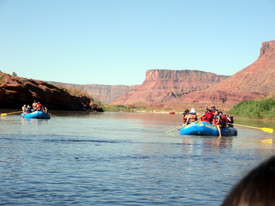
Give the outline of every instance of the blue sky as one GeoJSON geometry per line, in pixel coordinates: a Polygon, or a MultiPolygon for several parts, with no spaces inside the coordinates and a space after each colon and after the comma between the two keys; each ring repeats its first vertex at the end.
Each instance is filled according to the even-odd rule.
{"type": "Polygon", "coordinates": [[[48,81],[57,81],[66,83],[87,84],[128,85],[140,84],[144,81],[146,71],[151,69],[194,70],[200,70],[225,75],[232,75],[250,65],[258,58],[262,42],[275,40],[275,0],[236,0],[226,1],[214,0],[210,1],[202,0],[193,1],[177,0],[99,0],[49,0],[45,1],[29,0],[22,1],[6,0],[0,0],[0,70],[10,74],[14,72],[23,77],[48,81]]]}

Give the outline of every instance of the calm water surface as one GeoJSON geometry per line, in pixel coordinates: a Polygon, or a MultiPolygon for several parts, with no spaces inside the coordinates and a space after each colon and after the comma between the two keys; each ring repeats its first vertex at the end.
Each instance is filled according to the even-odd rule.
{"type": "MultiPolygon", "coordinates": [[[[238,182],[247,172],[274,153],[274,134],[266,133],[260,130],[238,127],[239,137],[224,137],[219,141],[214,137],[192,136],[180,136],[176,130],[166,135],[167,131],[181,124],[182,115],[126,113],[53,112],[60,119],[54,118],[47,120],[29,120],[20,118],[19,115],[8,115],[0,118],[0,205],[127,205],[219,205],[234,184],[238,182]]],[[[260,127],[272,127],[275,122],[245,121],[238,120],[236,123],[260,127]]]]}

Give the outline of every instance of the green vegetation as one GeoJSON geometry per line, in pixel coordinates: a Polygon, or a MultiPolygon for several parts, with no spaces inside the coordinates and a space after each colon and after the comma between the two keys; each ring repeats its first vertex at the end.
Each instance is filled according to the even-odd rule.
{"type": "Polygon", "coordinates": [[[17,78],[17,74],[14,72],[13,71],[12,76],[16,76],[17,78]]]}
{"type": "Polygon", "coordinates": [[[130,106],[127,107],[123,105],[102,105],[104,106],[100,105],[102,106],[104,111],[113,112],[133,112],[133,108],[130,106]]]}
{"type": "Polygon", "coordinates": [[[243,118],[260,119],[275,119],[275,99],[271,97],[259,100],[257,100],[243,101],[233,107],[229,112],[234,115],[234,116],[243,118]]]}
{"type": "MultiPolygon", "coordinates": [[[[145,107],[141,106],[141,107],[130,105],[127,106],[123,105],[103,105],[103,107],[104,111],[111,112],[140,112],[157,113],[168,113],[172,111],[173,111],[176,113],[183,113],[185,109],[174,109],[170,108],[154,107],[145,107]]],[[[197,113],[204,111],[203,109],[196,109],[197,113]]]]}
{"type": "Polygon", "coordinates": [[[25,78],[20,78],[19,80],[22,82],[26,82],[29,81],[25,78]]]}

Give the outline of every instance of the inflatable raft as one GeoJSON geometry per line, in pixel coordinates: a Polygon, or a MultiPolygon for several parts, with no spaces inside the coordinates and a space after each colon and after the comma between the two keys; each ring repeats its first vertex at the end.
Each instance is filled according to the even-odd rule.
{"type": "MultiPolygon", "coordinates": [[[[38,111],[34,112],[27,114],[24,115],[24,118],[29,118],[44,119],[50,119],[50,115],[41,111],[38,111]]],[[[21,117],[23,117],[23,113],[22,112],[21,117]]]]}
{"type": "MultiPolygon", "coordinates": [[[[207,122],[199,121],[197,121],[187,125],[179,130],[180,135],[198,135],[215,136],[219,136],[219,133],[217,127],[207,122]]],[[[224,136],[237,136],[237,130],[233,127],[227,127],[225,128],[221,128],[221,135],[224,136]]]]}

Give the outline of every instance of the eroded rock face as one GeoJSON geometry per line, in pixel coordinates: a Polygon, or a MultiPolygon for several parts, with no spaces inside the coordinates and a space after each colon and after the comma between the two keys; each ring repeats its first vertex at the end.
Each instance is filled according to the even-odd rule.
{"type": "Polygon", "coordinates": [[[204,104],[210,103],[219,104],[227,104],[234,105],[241,101],[260,98],[269,94],[275,92],[275,41],[271,41],[267,42],[263,42],[259,58],[249,66],[230,77],[220,76],[210,73],[195,71],[151,70],[147,71],[144,83],[114,101],[110,104],[139,105],[157,105],[155,103],[162,103],[164,108],[167,105],[183,103],[204,104]]]}
{"type": "Polygon", "coordinates": [[[31,105],[34,100],[38,101],[50,109],[71,110],[76,110],[83,111],[88,110],[103,111],[101,107],[94,104],[92,100],[84,96],[74,96],[63,90],[54,86],[43,81],[40,81],[11,76],[7,74],[0,73],[0,108],[21,108],[23,104],[31,105]]]}
{"type": "Polygon", "coordinates": [[[179,99],[183,102],[208,102],[231,103],[237,103],[244,100],[248,100],[260,98],[269,94],[275,92],[275,41],[270,41],[262,43],[262,47],[260,51],[260,55],[258,59],[253,63],[247,67],[228,78],[217,84],[210,87],[205,90],[200,91],[189,94],[184,95],[179,99]]]}
{"type": "Polygon", "coordinates": [[[47,82],[54,85],[58,84],[67,86],[68,87],[72,87],[76,89],[80,89],[86,91],[87,91],[88,94],[93,95],[93,96],[96,100],[100,100],[103,104],[108,104],[115,100],[115,99],[119,97],[136,87],[138,85],[132,85],[128,86],[124,85],[108,85],[88,84],[84,85],[74,84],[65,83],[55,82],[47,82]]]}
{"type": "Polygon", "coordinates": [[[229,76],[223,76],[212,73],[193,70],[162,70],[159,69],[155,70],[147,70],[145,80],[142,85],[136,87],[124,95],[118,98],[110,104],[112,105],[121,104],[125,105],[140,104],[147,104],[151,102],[160,103],[177,102],[181,95],[200,90],[205,89],[212,85],[217,83],[227,78],[229,76]]]}

